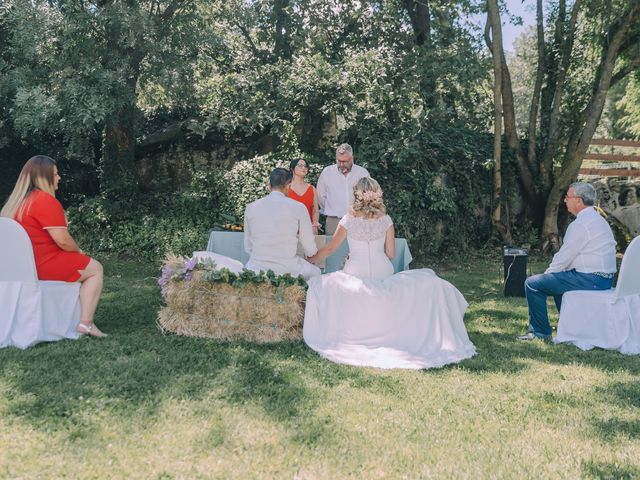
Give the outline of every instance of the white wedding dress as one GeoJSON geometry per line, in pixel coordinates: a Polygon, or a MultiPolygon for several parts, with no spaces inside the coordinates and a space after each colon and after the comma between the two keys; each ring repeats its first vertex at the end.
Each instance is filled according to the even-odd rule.
{"type": "Polygon", "coordinates": [[[322,356],[336,363],[383,368],[402,368],[415,369],[439,367],[473,357],[476,349],[469,339],[463,321],[464,313],[468,305],[461,293],[450,283],[440,278],[430,269],[405,271],[395,274],[391,263],[384,252],[385,235],[392,222],[388,215],[375,219],[367,219],[347,215],[339,222],[347,231],[350,253],[343,270],[309,279],[303,333],[306,344],[322,356]]]}

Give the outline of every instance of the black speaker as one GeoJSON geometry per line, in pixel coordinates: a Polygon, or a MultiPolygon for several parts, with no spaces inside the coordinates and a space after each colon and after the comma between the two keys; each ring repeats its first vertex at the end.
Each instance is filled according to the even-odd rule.
{"type": "Polygon", "coordinates": [[[524,284],[526,279],[527,259],[528,253],[527,249],[505,246],[503,249],[504,275],[504,297],[525,297],[524,284]]]}

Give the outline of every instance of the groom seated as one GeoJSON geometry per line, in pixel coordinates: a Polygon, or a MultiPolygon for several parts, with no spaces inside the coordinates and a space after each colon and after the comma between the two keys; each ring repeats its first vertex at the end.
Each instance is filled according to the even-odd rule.
{"type": "Polygon", "coordinates": [[[322,274],[319,268],[296,255],[298,241],[302,246],[305,254],[310,257],[316,253],[317,249],[308,212],[303,204],[287,197],[291,182],[291,172],[282,168],[276,168],[270,173],[269,180],[271,193],[247,206],[244,215],[244,247],[250,258],[245,267],[256,272],[271,270],[278,275],[288,273],[294,276],[302,275],[306,279],[322,274]]]}

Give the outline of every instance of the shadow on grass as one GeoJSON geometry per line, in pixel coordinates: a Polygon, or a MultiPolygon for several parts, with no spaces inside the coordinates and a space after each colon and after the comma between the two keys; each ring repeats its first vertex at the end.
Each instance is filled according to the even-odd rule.
{"type": "MultiPolygon", "coordinates": [[[[155,335],[136,335],[135,340],[113,336],[101,342],[85,340],[44,345],[25,351],[5,351],[0,373],[6,386],[4,415],[16,417],[43,431],[59,430],[68,432],[69,440],[84,439],[97,432],[87,411],[150,423],[166,421],[161,407],[166,401],[177,400],[198,401],[214,397],[233,405],[250,404],[259,406],[267,417],[291,429],[294,440],[311,444],[326,437],[332,429],[325,418],[316,418],[314,412],[320,395],[306,387],[304,378],[279,364],[294,357],[307,356],[305,349],[301,344],[282,344],[268,347],[251,344],[231,344],[161,335],[158,331],[155,335]]],[[[324,376],[331,377],[331,370],[324,372],[324,376]]]]}
{"type": "MultiPolygon", "coordinates": [[[[125,418],[140,418],[149,423],[164,421],[161,405],[170,400],[204,400],[212,398],[237,406],[248,404],[258,406],[265,416],[289,429],[294,441],[306,444],[323,444],[335,429],[329,419],[317,414],[318,406],[330,401],[327,391],[341,384],[386,396],[403,397],[409,381],[385,371],[336,365],[321,358],[299,341],[267,345],[219,342],[160,334],[155,323],[161,299],[153,278],[139,278],[149,273],[129,269],[120,277],[108,278],[106,292],[98,310],[97,323],[112,335],[104,340],[66,341],[40,345],[25,351],[10,349],[0,351],[0,377],[5,406],[0,414],[17,417],[39,429],[68,431],[70,440],[88,438],[99,430],[91,419],[91,412],[125,418]]],[[[530,367],[529,359],[564,365],[578,363],[609,372],[622,371],[640,373],[640,360],[611,352],[595,351],[583,352],[571,346],[557,346],[536,342],[518,342],[511,333],[484,333],[473,321],[482,316],[491,317],[487,324],[504,332],[512,307],[509,302],[495,308],[481,307],[471,311],[468,324],[471,338],[479,352],[475,358],[438,370],[424,370],[421,375],[444,376],[453,368],[472,373],[498,372],[516,374],[530,367]]],[[[635,386],[629,392],[622,385],[600,392],[612,401],[621,401],[628,396],[637,399],[640,395],[635,386]]],[[[216,427],[207,443],[217,444],[224,435],[223,429],[216,427]]],[[[629,433],[634,435],[636,425],[628,424],[629,433]]]]}
{"type": "Polygon", "coordinates": [[[623,465],[601,462],[590,461],[581,463],[581,477],[584,478],[603,479],[630,480],[640,478],[640,468],[632,465],[623,465]]]}
{"type": "Polygon", "coordinates": [[[618,382],[612,383],[606,386],[595,387],[593,395],[598,401],[607,403],[617,408],[613,412],[627,412],[627,418],[621,418],[614,416],[609,416],[606,418],[595,418],[591,419],[592,432],[604,441],[609,443],[622,442],[640,439],[640,420],[637,419],[637,412],[640,405],[640,381],[635,381],[627,382],[618,382]]]}
{"type": "Polygon", "coordinates": [[[478,354],[474,357],[461,363],[466,370],[480,372],[501,372],[516,373],[525,368],[531,368],[527,365],[528,359],[558,365],[567,365],[578,364],[609,373],[625,371],[636,375],[640,373],[640,357],[631,357],[615,352],[596,349],[585,352],[571,345],[561,344],[552,344],[541,341],[518,341],[513,334],[495,333],[486,333],[469,331],[470,340],[475,344],[478,354]]]}
{"type": "Polygon", "coordinates": [[[592,425],[594,433],[603,440],[607,442],[612,442],[626,440],[635,440],[640,439],[640,420],[623,420],[615,418],[604,420],[594,420],[592,425]]]}
{"type": "MultiPolygon", "coordinates": [[[[324,444],[335,428],[329,419],[316,414],[318,404],[325,401],[324,390],[343,383],[362,389],[372,389],[391,395],[402,394],[401,384],[397,380],[353,367],[344,367],[326,362],[300,342],[286,342],[270,345],[223,342],[161,334],[156,325],[156,314],[162,303],[153,279],[129,283],[123,278],[111,278],[98,311],[96,322],[111,335],[104,340],[85,339],[38,345],[25,351],[14,349],[0,350],[0,386],[4,405],[0,414],[15,417],[42,431],[64,431],[71,441],[85,439],[98,434],[100,420],[92,421],[92,414],[142,421],[146,424],[165,421],[162,410],[163,404],[173,400],[199,401],[212,398],[236,406],[246,404],[258,406],[266,417],[290,430],[293,441],[305,444],[324,444]]],[[[218,428],[205,443],[214,445],[222,434],[218,428]]]]}

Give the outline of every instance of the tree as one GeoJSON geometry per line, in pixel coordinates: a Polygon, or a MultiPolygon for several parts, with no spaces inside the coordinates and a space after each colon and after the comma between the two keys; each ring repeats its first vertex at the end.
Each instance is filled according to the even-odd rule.
{"type": "Polygon", "coordinates": [[[517,131],[510,74],[501,44],[496,51],[502,62],[502,101],[504,105],[505,139],[509,147],[515,154],[521,185],[532,211],[544,212],[543,218],[533,218],[540,227],[545,248],[557,250],[559,246],[557,218],[560,201],[569,184],[574,181],[603,111],[608,89],[640,66],[640,0],[604,3],[594,0],[577,0],[568,8],[566,0],[559,0],[547,17],[547,27],[545,31],[542,0],[537,0],[537,63],[526,138],[526,150],[517,131]]]}
{"type": "Polygon", "coordinates": [[[616,103],[615,108],[619,115],[617,122],[621,128],[625,128],[625,133],[637,139],[640,138],[640,73],[631,76],[625,86],[623,96],[616,103]]]}
{"type": "Polygon", "coordinates": [[[498,5],[496,0],[487,0],[487,10],[488,14],[487,27],[490,27],[485,30],[486,40],[491,49],[492,53],[494,70],[494,87],[493,91],[494,113],[494,134],[493,157],[494,164],[493,185],[494,190],[493,195],[493,202],[492,223],[495,229],[497,229],[502,239],[508,243],[512,243],[511,235],[509,230],[502,221],[501,209],[502,199],[502,173],[501,168],[502,164],[501,153],[503,114],[502,105],[502,62],[500,46],[502,43],[502,33],[498,5]],[[493,34],[490,40],[488,30],[489,29],[493,34]]]}
{"type": "Polygon", "coordinates": [[[169,0],[127,1],[105,0],[87,1],[77,0],[39,1],[28,2],[9,0],[6,14],[13,27],[10,38],[11,54],[18,61],[11,73],[16,84],[12,117],[16,129],[24,135],[48,133],[62,136],[72,155],[89,156],[97,136],[102,135],[102,154],[100,160],[101,189],[106,195],[127,196],[136,190],[134,155],[135,151],[137,124],[139,119],[138,94],[145,84],[154,83],[174,88],[179,81],[188,79],[192,61],[198,54],[198,43],[204,39],[198,32],[200,25],[199,4],[193,0],[169,0]],[[26,57],[19,49],[29,45],[26,57]]]}

